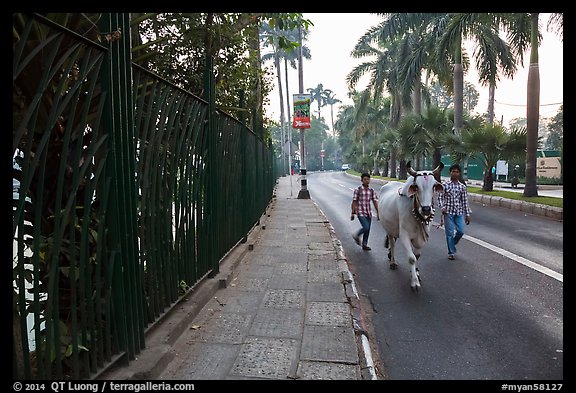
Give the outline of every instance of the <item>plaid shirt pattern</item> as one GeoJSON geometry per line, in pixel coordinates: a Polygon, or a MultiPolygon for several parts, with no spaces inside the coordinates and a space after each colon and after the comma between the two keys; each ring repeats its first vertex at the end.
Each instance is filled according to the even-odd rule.
{"type": "Polygon", "coordinates": [[[443,183],[444,191],[438,194],[438,198],[439,206],[441,209],[445,207],[447,211],[447,214],[456,215],[465,215],[467,216],[471,214],[471,210],[468,204],[467,190],[466,185],[458,181],[458,182],[447,181],[443,183]]]}
{"type": "Polygon", "coordinates": [[[359,216],[372,217],[372,209],[370,203],[373,199],[375,202],[379,202],[377,196],[373,188],[361,186],[354,190],[353,200],[357,202],[357,215],[359,216]]]}

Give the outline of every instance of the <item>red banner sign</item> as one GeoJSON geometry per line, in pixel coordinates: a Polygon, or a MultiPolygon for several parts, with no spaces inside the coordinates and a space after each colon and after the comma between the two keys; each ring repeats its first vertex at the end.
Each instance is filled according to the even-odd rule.
{"type": "Polygon", "coordinates": [[[308,94],[293,94],[293,100],[294,112],[293,125],[292,123],[293,128],[297,128],[302,129],[311,127],[310,122],[310,114],[311,96],[308,94]]]}

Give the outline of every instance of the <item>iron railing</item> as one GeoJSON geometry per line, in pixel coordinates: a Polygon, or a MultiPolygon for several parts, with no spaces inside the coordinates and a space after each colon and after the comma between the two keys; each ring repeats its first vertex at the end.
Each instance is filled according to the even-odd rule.
{"type": "Polygon", "coordinates": [[[264,140],[262,127],[254,117],[255,132],[247,128],[245,119],[238,120],[214,108],[213,88],[205,101],[131,62],[128,14],[101,14],[97,23],[101,33],[123,32],[99,44],[38,15],[14,14],[13,75],[13,337],[13,377],[20,379],[76,379],[92,377],[120,356],[131,360],[145,346],[146,330],[200,281],[217,273],[220,260],[243,239],[258,221],[271,198],[275,181],[272,146],[264,140]]]}

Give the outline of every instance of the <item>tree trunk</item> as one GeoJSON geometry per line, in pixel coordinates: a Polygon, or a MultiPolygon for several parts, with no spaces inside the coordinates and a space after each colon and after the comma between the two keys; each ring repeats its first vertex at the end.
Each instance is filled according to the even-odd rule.
{"type": "MultiPolygon", "coordinates": [[[[455,56],[456,61],[454,65],[454,131],[456,135],[461,136],[461,131],[463,124],[463,87],[464,83],[463,78],[463,71],[461,51],[461,44],[458,44],[455,56]]],[[[467,163],[461,164],[462,168],[459,181],[464,182],[467,178],[467,163]]]]}
{"type": "MultiPolygon", "coordinates": [[[[399,124],[402,113],[402,109],[400,97],[397,95],[392,96],[392,104],[390,107],[390,126],[393,128],[397,128],[399,124]]],[[[397,165],[397,153],[394,147],[390,153],[390,178],[398,178],[396,169],[397,165]]]]}
{"type": "Polygon", "coordinates": [[[285,132],[286,126],[284,110],[284,103],[282,87],[282,81],[280,63],[280,58],[276,53],[274,56],[274,62],[277,74],[280,105],[281,135],[281,140],[280,144],[281,150],[281,163],[282,167],[281,172],[282,176],[285,176],[286,172],[285,165],[285,132]]]}
{"type": "Polygon", "coordinates": [[[528,76],[527,91],[527,132],[525,185],[523,195],[527,197],[533,197],[538,196],[536,181],[537,179],[536,162],[537,158],[537,148],[539,113],[540,87],[538,49],[538,13],[531,14],[532,20],[531,43],[530,63],[528,76]]]}
{"type": "Polygon", "coordinates": [[[406,161],[405,159],[401,159],[400,161],[399,168],[399,179],[404,180],[408,179],[407,178],[407,172],[406,161]]]}
{"type": "Polygon", "coordinates": [[[388,177],[389,171],[389,163],[390,155],[389,153],[384,161],[384,164],[382,176],[387,177],[388,177]]]}
{"type": "Polygon", "coordinates": [[[454,67],[454,129],[456,134],[460,136],[463,123],[463,69],[461,63],[457,63],[454,67]]]}
{"type": "Polygon", "coordinates": [[[392,150],[390,153],[390,166],[389,171],[390,175],[388,175],[392,178],[397,178],[397,170],[396,172],[397,162],[396,154],[395,150],[392,150]]]}
{"type": "Polygon", "coordinates": [[[399,124],[402,113],[402,109],[400,101],[401,101],[400,96],[396,95],[392,97],[392,103],[390,107],[390,125],[392,128],[396,128],[399,124]]]}
{"type": "MultiPolygon", "coordinates": [[[[259,21],[251,25],[250,37],[249,44],[253,57],[252,61],[255,69],[260,71],[262,69],[261,64],[260,42],[259,37],[259,21]]],[[[262,83],[262,78],[259,71],[256,79],[256,83],[254,95],[255,99],[255,107],[257,116],[256,117],[257,121],[261,122],[263,117],[263,106],[262,83]]],[[[256,131],[256,124],[252,124],[252,128],[256,131]]]]}
{"type": "MultiPolygon", "coordinates": [[[[433,154],[433,168],[435,168],[439,166],[441,161],[441,149],[439,148],[435,148],[433,154]]],[[[439,174],[435,176],[435,179],[440,182],[441,182],[441,173],[437,173],[439,174]]]]}
{"type": "Polygon", "coordinates": [[[496,87],[492,82],[489,87],[488,109],[487,112],[487,121],[490,125],[494,123],[494,118],[495,114],[494,111],[495,95],[495,91],[496,87]]]}
{"type": "Polygon", "coordinates": [[[373,174],[379,176],[380,176],[380,172],[377,165],[379,153],[380,153],[380,150],[378,149],[374,157],[373,164],[373,174]]]}
{"type": "Polygon", "coordinates": [[[423,105],[421,104],[422,98],[422,84],[419,78],[415,81],[415,82],[413,94],[413,112],[418,115],[421,115],[422,110],[421,106],[423,105]]]}
{"type": "Polygon", "coordinates": [[[482,189],[485,191],[493,191],[493,182],[494,180],[492,174],[491,168],[485,168],[484,171],[483,185],[482,189]]]}
{"type": "Polygon", "coordinates": [[[332,132],[332,136],[335,136],[334,123],[333,108],[333,104],[330,105],[331,115],[331,120],[332,132]]]}

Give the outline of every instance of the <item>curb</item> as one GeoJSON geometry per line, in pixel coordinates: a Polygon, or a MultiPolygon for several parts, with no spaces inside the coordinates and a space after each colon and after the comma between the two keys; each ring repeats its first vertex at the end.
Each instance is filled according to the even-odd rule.
{"type": "Polygon", "coordinates": [[[348,267],[348,261],[340,241],[337,237],[333,227],[320,207],[312,200],[313,203],[324,218],[324,222],[328,225],[329,232],[335,249],[338,255],[338,261],[341,269],[342,281],[345,287],[346,295],[350,302],[351,309],[354,325],[354,330],[360,341],[358,344],[364,359],[360,359],[361,372],[364,380],[377,380],[376,369],[373,360],[367,331],[364,326],[364,320],[362,310],[360,306],[360,299],[354,281],[353,276],[348,267]],[[353,292],[350,295],[349,291],[353,292]]]}
{"type": "Polygon", "coordinates": [[[519,210],[530,214],[548,217],[559,221],[563,221],[563,208],[550,206],[541,204],[505,198],[504,197],[481,194],[468,193],[470,201],[481,203],[484,205],[507,208],[515,210],[519,210]]]}
{"type": "Polygon", "coordinates": [[[156,380],[174,358],[172,350],[174,344],[198,314],[219,289],[226,288],[234,277],[236,269],[246,254],[252,249],[260,236],[260,232],[265,229],[269,210],[274,208],[276,194],[274,189],[272,197],[260,219],[259,224],[255,224],[249,232],[245,243],[238,242],[220,261],[220,271],[213,277],[209,277],[209,272],[202,278],[183,296],[174,303],[168,311],[150,326],[146,329],[145,336],[146,347],[133,359],[129,361],[126,353],[120,355],[106,367],[93,376],[92,380],[156,380]]]}

